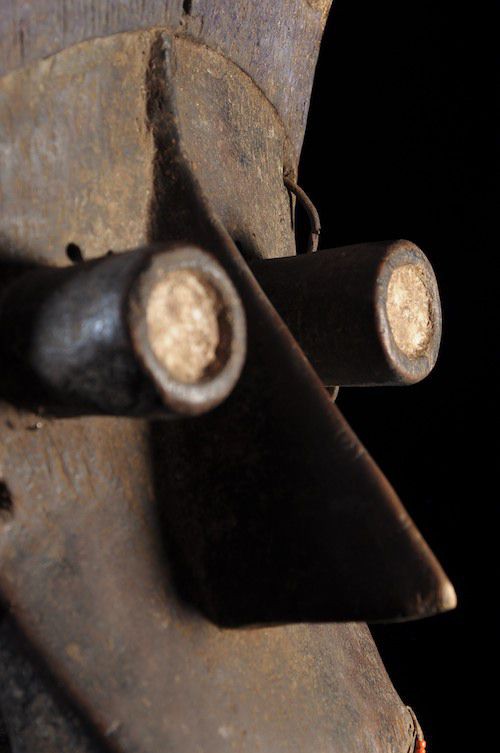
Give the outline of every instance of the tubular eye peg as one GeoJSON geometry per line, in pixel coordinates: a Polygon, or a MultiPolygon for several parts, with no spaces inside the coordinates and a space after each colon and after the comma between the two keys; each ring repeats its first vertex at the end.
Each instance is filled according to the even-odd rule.
{"type": "Polygon", "coordinates": [[[425,378],[433,368],[437,359],[441,335],[441,307],[436,279],[431,265],[421,250],[408,240],[363,244],[321,251],[314,254],[258,261],[252,264],[253,273],[326,385],[364,386],[412,384],[425,378]]]}
{"type": "Polygon", "coordinates": [[[215,407],[229,395],[238,380],[246,355],[246,328],[244,311],[236,290],[225,272],[211,256],[198,248],[185,244],[166,247],[151,247],[120,253],[62,268],[38,267],[21,273],[3,288],[0,298],[0,356],[2,360],[1,390],[7,399],[23,404],[30,394],[30,406],[57,415],[102,414],[150,416],[196,415],[215,407]]]}
{"type": "Polygon", "coordinates": [[[148,266],[136,280],[131,291],[128,322],[134,350],[145,371],[152,379],[165,404],[176,412],[198,414],[218,405],[229,395],[239,378],[246,354],[246,326],[244,310],[236,289],[220,265],[209,255],[195,248],[185,247],[152,257],[148,266]]]}

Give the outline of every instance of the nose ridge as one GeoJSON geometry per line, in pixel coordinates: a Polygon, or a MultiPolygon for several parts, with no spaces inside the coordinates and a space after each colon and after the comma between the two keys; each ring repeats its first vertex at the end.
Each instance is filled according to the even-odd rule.
{"type": "Polygon", "coordinates": [[[176,551],[180,589],[217,623],[230,626],[311,621],[389,621],[420,618],[455,606],[454,589],[389,483],[332,402],[312,367],[251,274],[242,269],[236,248],[230,265],[238,265],[237,287],[246,308],[248,327],[248,358],[239,384],[225,403],[211,413],[197,419],[196,425],[152,426],[152,445],[157,486],[168,544],[176,551]],[[175,442],[176,453],[168,474],[162,472],[162,459],[175,442]]]}

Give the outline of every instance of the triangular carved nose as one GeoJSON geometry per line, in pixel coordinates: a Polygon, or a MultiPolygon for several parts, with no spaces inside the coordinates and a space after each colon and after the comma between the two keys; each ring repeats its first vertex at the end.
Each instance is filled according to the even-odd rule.
{"type": "Polygon", "coordinates": [[[162,501],[168,542],[179,563],[178,574],[183,592],[217,622],[226,625],[326,620],[386,621],[417,618],[455,607],[454,589],[406,512],[396,494],[337,409],[293,338],[252,277],[243,270],[235,254],[227,268],[238,265],[238,289],[247,310],[249,357],[239,384],[229,399],[213,412],[183,425],[154,425],[152,441],[159,497],[162,501]],[[165,473],[165,458],[171,458],[165,473]]]}

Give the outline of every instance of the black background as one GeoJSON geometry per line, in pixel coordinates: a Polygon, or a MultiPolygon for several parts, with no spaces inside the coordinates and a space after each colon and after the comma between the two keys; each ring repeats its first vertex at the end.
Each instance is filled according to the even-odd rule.
{"type": "Polygon", "coordinates": [[[429,753],[478,749],[479,730],[498,734],[473,712],[474,700],[486,699],[497,652],[495,589],[487,584],[496,565],[494,511],[499,502],[496,485],[488,489],[485,481],[494,459],[488,452],[496,441],[485,432],[494,427],[498,416],[491,353],[498,350],[498,338],[492,327],[498,294],[495,283],[498,243],[492,232],[493,167],[495,154],[492,137],[495,90],[491,82],[494,59],[493,18],[488,7],[480,3],[461,4],[419,1],[335,0],[322,45],[298,180],[319,209],[323,227],[320,247],[325,248],[372,240],[407,238],[421,247],[432,262],[440,285],[444,318],[441,354],[433,374],[421,384],[409,388],[341,389],[337,404],[389,478],[456,586],[460,606],[454,612],[413,623],[372,627],[380,652],[402,700],[413,707],[425,731],[429,753]]]}

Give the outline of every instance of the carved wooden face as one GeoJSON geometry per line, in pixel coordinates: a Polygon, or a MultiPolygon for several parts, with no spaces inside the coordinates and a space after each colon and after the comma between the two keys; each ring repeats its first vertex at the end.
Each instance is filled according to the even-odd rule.
{"type": "MultiPolygon", "coordinates": [[[[295,258],[294,201],[283,180],[295,181],[315,61],[328,3],[294,0],[295,13],[278,3],[220,3],[191,13],[196,4],[166,3],[172,28],[127,32],[117,27],[30,65],[0,79],[3,166],[0,176],[0,263],[17,268],[0,292],[3,372],[11,375],[1,408],[0,494],[10,502],[0,517],[0,590],[18,625],[98,739],[124,753],[234,748],[241,751],[326,749],[332,743],[340,750],[365,750],[367,736],[355,726],[356,716],[368,714],[404,746],[411,737],[408,714],[392,691],[365,626],[333,622],[414,618],[454,606],[452,587],[388,483],[331,400],[323,382],[337,384],[414,380],[434,361],[438,343],[437,295],[421,272],[387,263],[388,285],[377,287],[386,259],[407,253],[425,269],[422,252],[403,240],[295,258]],[[211,277],[203,266],[173,267],[151,281],[145,298],[135,284],[143,273],[144,243],[175,251],[195,248],[210,259],[211,277]],[[64,348],[44,347],[59,325],[65,332],[64,348]],[[82,251],[73,268],[67,258],[74,246],[82,251]],[[214,388],[231,368],[224,394],[214,388]],[[83,359],[90,342],[101,357],[83,359]],[[98,406],[87,399],[104,386],[98,406]],[[42,349],[51,369],[40,371],[42,349]],[[59,399],[70,412],[52,410],[59,399]],[[383,309],[389,330],[376,318],[383,309]],[[233,22],[239,6],[249,11],[233,22]]],[[[86,752],[91,744],[70,711],[58,707],[49,682],[34,672],[31,679],[50,706],[46,717],[64,720],[66,734],[86,752]]],[[[6,666],[13,667],[24,651],[5,629],[6,666]]]]}

